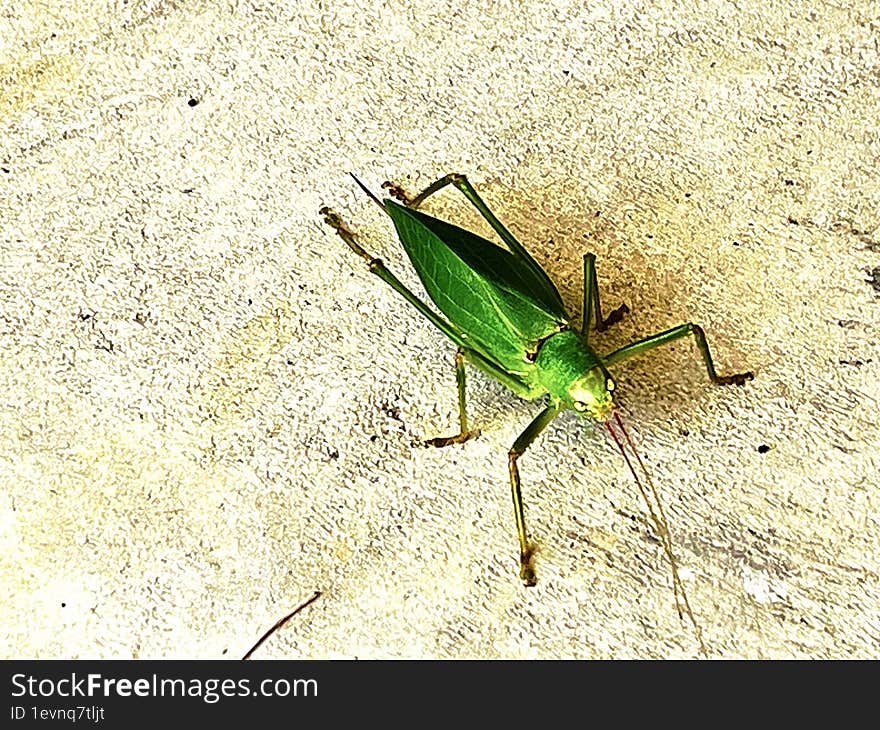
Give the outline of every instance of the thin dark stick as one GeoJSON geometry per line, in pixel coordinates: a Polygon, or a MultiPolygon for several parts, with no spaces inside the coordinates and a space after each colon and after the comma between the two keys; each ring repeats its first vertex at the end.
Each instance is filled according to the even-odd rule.
{"type": "Polygon", "coordinates": [[[279,629],[292,618],[319,598],[321,595],[321,591],[315,591],[312,596],[274,624],[271,628],[264,633],[261,637],[242,658],[243,661],[250,659],[251,655],[259,648],[270,635],[279,629]]]}

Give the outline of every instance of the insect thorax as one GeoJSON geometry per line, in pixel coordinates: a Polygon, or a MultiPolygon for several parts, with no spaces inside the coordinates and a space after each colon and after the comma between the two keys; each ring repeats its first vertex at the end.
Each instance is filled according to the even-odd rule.
{"type": "Polygon", "coordinates": [[[550,337],[542,343],[535,361],[537,379],[547,390],[552,397],[567,407],[604,421],[613,406],[611,392],[614,387],[613,381],[597,354],[573,330],[566,330],[550,337]]]}

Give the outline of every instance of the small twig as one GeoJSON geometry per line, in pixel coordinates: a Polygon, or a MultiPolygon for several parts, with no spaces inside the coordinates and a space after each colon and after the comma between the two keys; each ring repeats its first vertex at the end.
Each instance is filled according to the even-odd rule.
{"type": "Polygon", "coordinates": [[[269,636],[279,629],[286,623],[301,611],[311,604],[321,596],[321,591],[315,591],[312,596],[274,624],[271,628],[266,631],[260,638],[242,658],[243,661],[249,659],[252,655],[264,642],[269,636]]]}

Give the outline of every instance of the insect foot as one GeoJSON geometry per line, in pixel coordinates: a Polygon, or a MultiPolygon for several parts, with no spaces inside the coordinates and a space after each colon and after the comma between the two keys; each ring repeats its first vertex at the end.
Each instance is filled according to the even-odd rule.
{"type": "Polygon", "coordinates": [[[537,581],[536,574],[533,565],[534,551],[531,545],[527,550],[521,553],[520,562],[521,562],[520,571],[520,577],[526,587],[532,587],[536,585],[537,581]]]}
{"type": "Polygon", "coordinates": [[[744,385],[746,382],[754,379],[754,374],[750,371],[742,373],[725,376],[718,376],[718,380],[716,382],[721,385],[744,385]]]}
{"type": "Polygon", "coordinates": [[[452,436],[446,437],[438,437],[430,439],[424,441],[424,444],[429,446],[440,447],[440,448],[454,444],[458,444],[463,443],[480,435],[481,432],[478,428],[452,436]]]}
{"type": "Polygon", "coordinates": [[[323,216],[325,223],[337,231],[344,229],[348,230],[341,218],[337,213],[327,206],[322,206],[319,210],[319,214],[323,216]]]}
{"type": "Polygon", "coordinates": [[[386,180],[382,184],[382,188],[388,191],[391,196],[405,205],[410,206],[412,203],[412,199],[400,185],[386,180]]]}
{"type": "Polygon", "coordinates": [[[354,233],[348,227],[339,215],[327,206],[322,206],[318,213],[323,216],[325,223],[336,231],[337,234],[342,238],[352,251],[365,260],[370,264],[372,271],[375,265],[381,266],[381,262],[375,259],[368,253],[356,242],[354,233]]]}
{"type": "Polygon", "coordinates": [[[627,314],[631,311],[627,304],[623,304],[610,313],[608,317],[603,320],[597,327],[597,331],[604,332],[615,324],[620,322],[626,314],[627,314]]]}

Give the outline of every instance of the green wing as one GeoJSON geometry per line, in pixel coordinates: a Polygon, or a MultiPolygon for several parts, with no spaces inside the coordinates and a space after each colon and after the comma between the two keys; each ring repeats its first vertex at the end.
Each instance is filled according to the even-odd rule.
{"type": "Polygon", "coordinates": [[[383,203],[394,223],[401,241],[430,298],[449,320],[464,333],[473,348],[511,373],[526,375],[534,368],[525,358],[540,340],[560,330],[569,320],[558,292],[543,271],[534,262],[528,263],[518,256],[471,232],[386,199],[383,203]]]}

